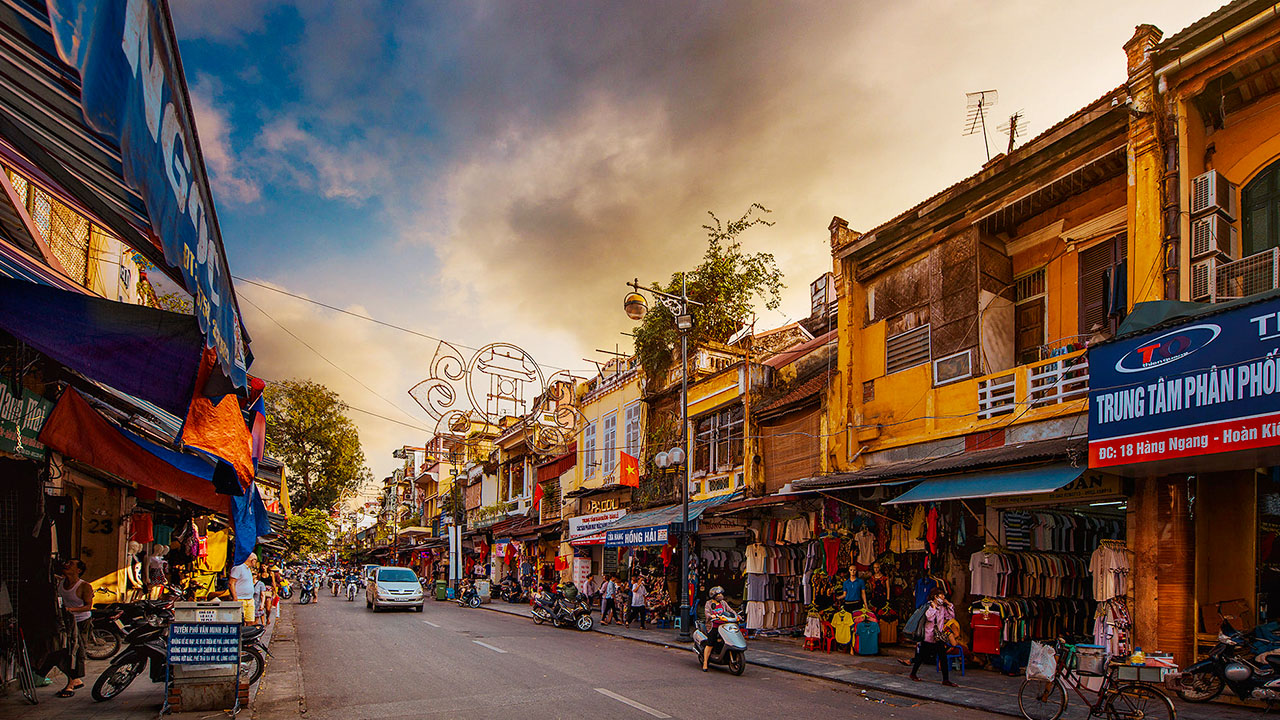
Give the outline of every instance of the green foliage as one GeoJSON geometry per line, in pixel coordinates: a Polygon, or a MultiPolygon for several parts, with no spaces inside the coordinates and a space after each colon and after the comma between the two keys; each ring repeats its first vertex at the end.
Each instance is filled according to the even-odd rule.
{"type": "Polygon", "coordinates": [[[353,492],[363,483],[371,480],[371,474],[366,465],[356,426],[346,415],[347,407],[335,392],[320,384],[307,380],[288,380],[267,385],[264,394],[268,419],[266,439],[267,452],[287,463],[291,505],[295,512],[311,509],[329,510],[344,495],[353,492]]]}
{"type": "MultiPolygon", "coordinates": [[[[700,264],[688,273],[674,273],[666,285],[653,284],[653,289],[677,295],[681,292],[682,280],[687,280],[688,297],[704,306],[691,308],[693,325],[689,338],[691,348],[705,341],[724,342],[750,320],[757,299],[764,300],[766,309],[775,309],[780,305],[783,277],[772,254],[764,252],[749,254],[743,252],[738,238],[745,231],[758,225],[773,226],[761,216],[771,211],[758,203],[753,203],[739,219],[725,223],[710,211],[712,222],[702,226],[707,232],[708,246],[700,264]]],[[[635,352],[647,378],[659,384],[672,364],[679,344],[679,334],[672,314],[655,303],[635,332],[635,352]]]]}
{"type": "Polygon", "coordinates": [[[288,520],[289,535],[287,541],[289,550],[295,555],[307,555],[328,551],[331,528],[329,515],[322,510],[311,508],[291,515],[288,520]]]}

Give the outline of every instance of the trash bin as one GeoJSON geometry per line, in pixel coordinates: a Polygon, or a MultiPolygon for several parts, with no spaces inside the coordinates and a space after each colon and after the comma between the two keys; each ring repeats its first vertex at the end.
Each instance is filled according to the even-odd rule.
{"type": "Polygon", "coordinates": [[[442,601],[447,599],[448,584],[446,580],[441,579],[435,581],[435,600],[442,601]]]}

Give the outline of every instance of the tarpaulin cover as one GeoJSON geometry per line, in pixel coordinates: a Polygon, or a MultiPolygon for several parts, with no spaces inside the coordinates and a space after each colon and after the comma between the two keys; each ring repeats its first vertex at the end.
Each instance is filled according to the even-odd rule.
{"type": "Polygon", "coordinates": [[[232,512],[231,517],[234,531],[235,541],[232,564],[233,566],[241,564],[252,554],[259,537],[269,535],[273,532],[268,515],[255,483],[244,495],[231,497],[232,512]]]}
{"type": "Polygon", "coordinates": [[[217,364],[216,354],[210,349],[205,349],[195,383],[197,389],[192,397],[183,430],[182,440],[185,445],[203,450],[223,460],[233,468],[238,480],[238,486],[233,489],[223,489],[219,481],[219,490],[228,494],[239,495],[246,491],[255,477],[254,464],[252,458],[252,438],[246,425],[237,395],[228,394],[215,399],[206,398],[202,390],[217,364]]]}
{"type": "Polygon", "coordinates": [[[217,493],[212,482],[214,467],[211,461],[169,450],[112,424],[90,406],[76,390],[67,388],[44,425],[40,439],[46,446],[71,458],[138,484],[219,512],[230,514],[231,504],[229,496],[217,493]]]}
{"type": "Polygon", "coordinates": [[[179,417],[185,416],[193,393],[203,345],[200,330],[192,316],[113,301],[0,276],[0,327],[58,362],[90,378],[149,401],[179,417]]]}
{"type": "Polygon", "coordinates": [[[1032,494],[1051,492],[1064,487],[1081,476],[1086,469],[1066,464],[1054,464],[1008,470],[999,470],[931,478],[926,480],[897,498],[884,504],[895,504],[1032,494]]]}

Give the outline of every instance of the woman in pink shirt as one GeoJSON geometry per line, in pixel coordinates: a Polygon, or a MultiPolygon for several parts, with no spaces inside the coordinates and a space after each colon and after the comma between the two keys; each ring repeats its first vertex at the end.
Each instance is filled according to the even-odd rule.
{"type": "Polygon", "coordinates": [[[955,618],[954,606],[947,600],[945,588],[939,587],[931,591],[923,625],[923,638],[912,661],[910,678],[915,681],[921,680],[916,674],[923,663],[934,663],[941,653],[943,660],[941,666],[944,686],[957,687],[949,678],[949,664],[946,660],[947,640],[945,632],[945,625],[955,618]]]}

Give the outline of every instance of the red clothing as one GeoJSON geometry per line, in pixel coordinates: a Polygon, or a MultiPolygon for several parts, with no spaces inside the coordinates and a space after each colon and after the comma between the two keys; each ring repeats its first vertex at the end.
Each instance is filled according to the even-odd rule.
{"type": "Polygon", "coordinates": [[[926,541],[931,555],[937,554],[938,518],[939,514],[936,506],[929,508],[926,518],[926,541]]]}
{"type": "Polygon", "coordinates": [[[988,613],[976,612],[971,615],[971,626],[973,638],[973,653],[999,654],[1000,650],[1000,641],[1002,633],[1003,621],[999,613],[994,612],[988,613]]]}
{"type": "Polygon", "coordinates": [[[839,537],[824,537],[822,540],[826,563],[826,569],[828,576],[834,577],[839,569],[838,561],[840,542],[839,537]]]}

